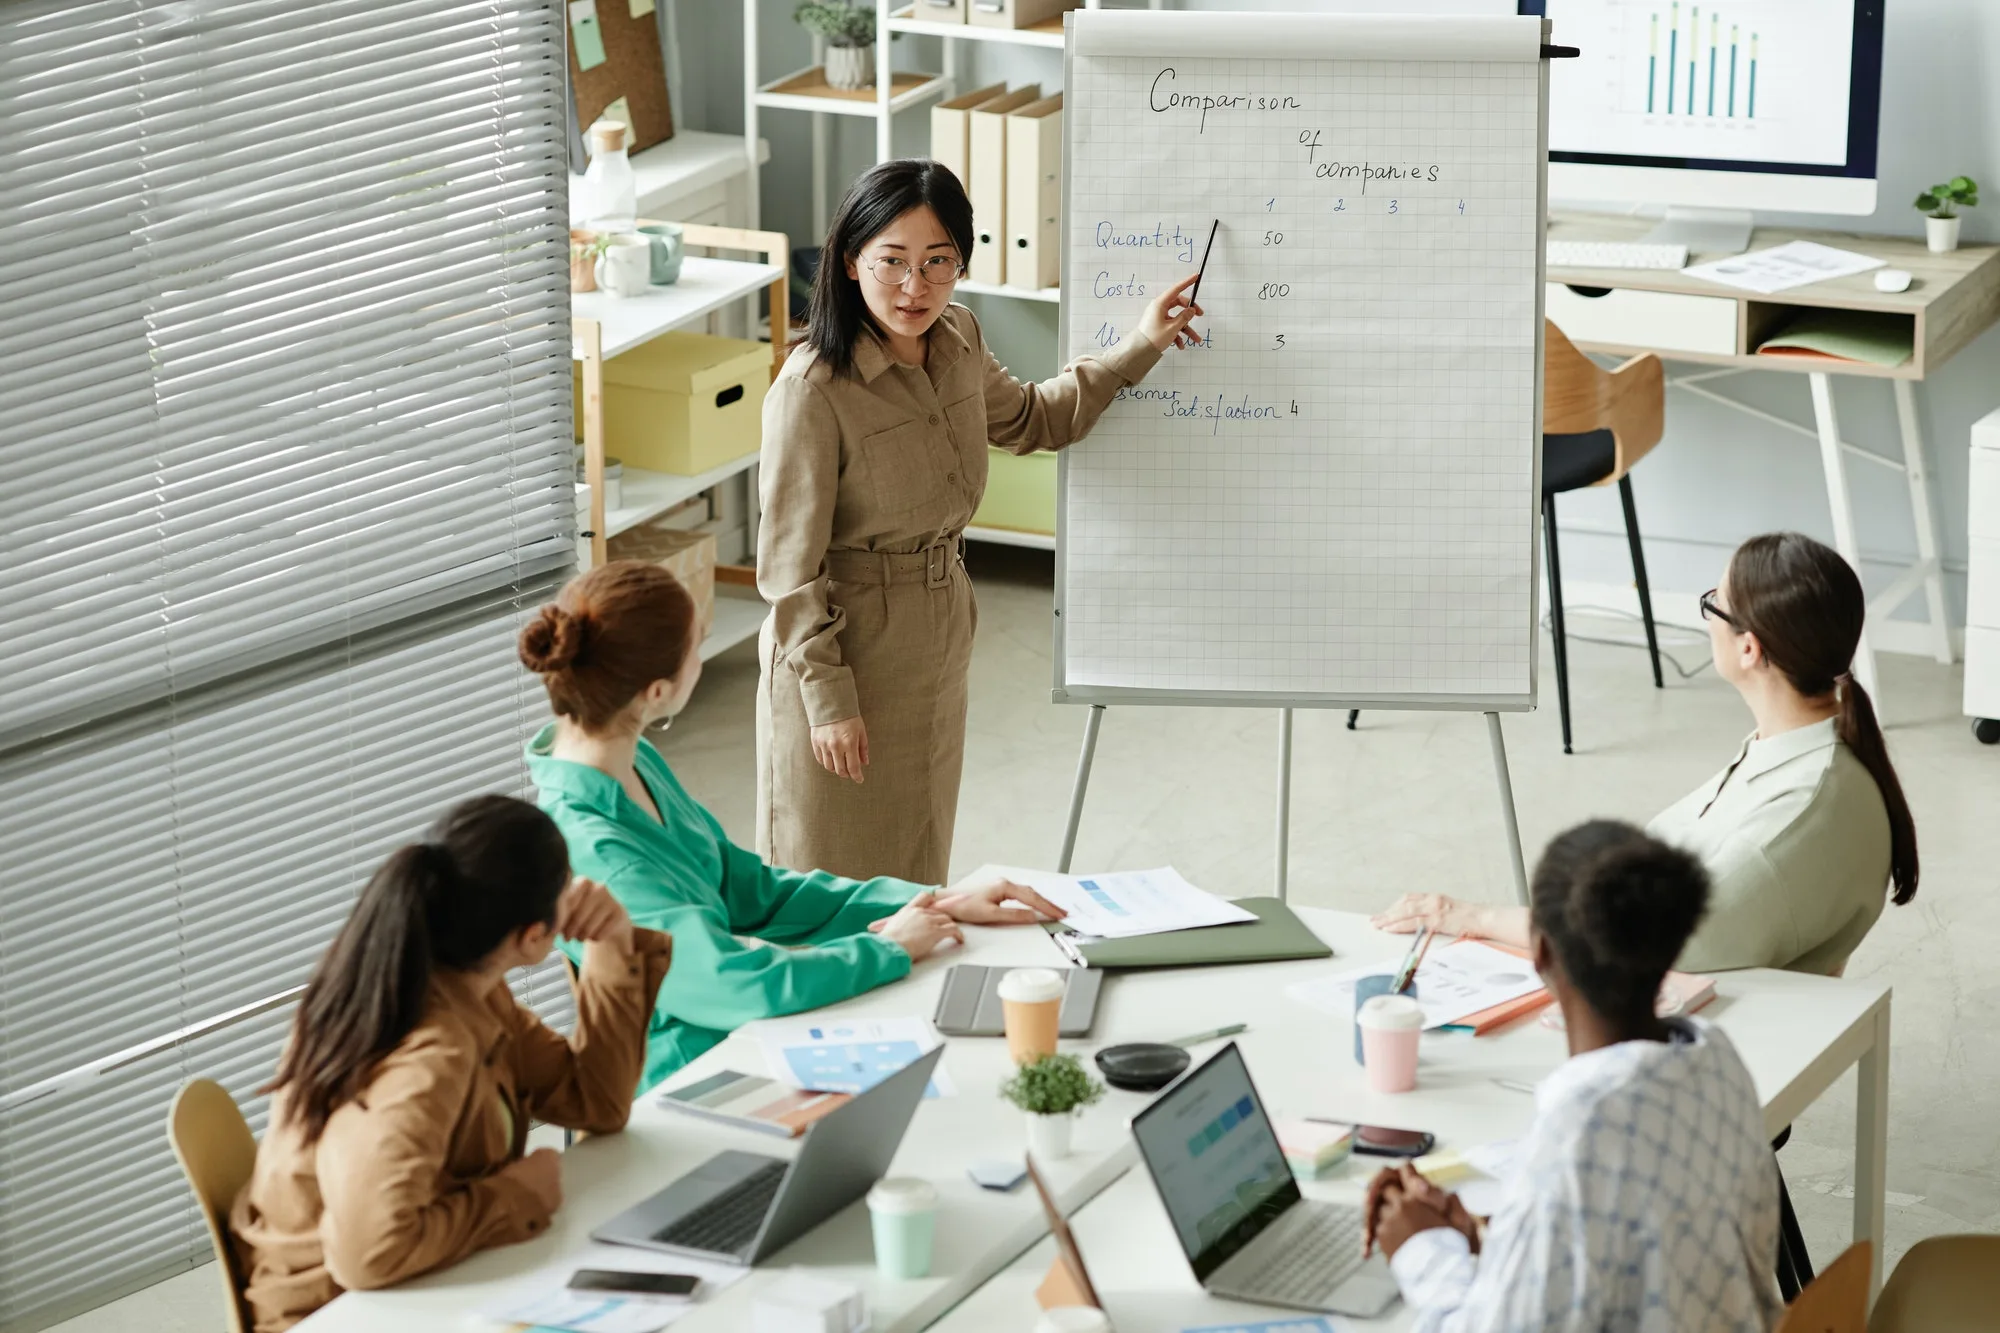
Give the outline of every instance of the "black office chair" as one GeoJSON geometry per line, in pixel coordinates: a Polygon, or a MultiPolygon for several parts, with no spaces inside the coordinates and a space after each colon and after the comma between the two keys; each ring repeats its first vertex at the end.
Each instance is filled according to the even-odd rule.
{"type": "MultiPolygon", "coordinates": [[[[1562,596],[1555,495],[1593,485],[1618,484],[1655,687],[1664,688],[1660,655],[1629,470],[1658,443],[1663,430],[1664,374],[1660,358],[1646,352],[1607,372],[1581,353],[1553,323],[1545,323],[1545,374],[1542,458],[1542,507],[1553,644],[1564,753],[1573,752],[1565,618],[1562,596]]],[[[1347,727],[1355,730],[1360,710],[1350,710],[1347,727]]]]}

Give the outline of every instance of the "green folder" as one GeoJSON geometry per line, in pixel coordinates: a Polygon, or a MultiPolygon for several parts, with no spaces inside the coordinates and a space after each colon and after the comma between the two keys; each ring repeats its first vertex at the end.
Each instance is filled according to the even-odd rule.
{"type": "Polygon", "coordinates": [[[1316,936],[1283,901],[1268,897],[1233,899],[1235,905],[1255,914],[1257,921],[1074,944],[1077,937],[1058,921],[1043,925],[1082,966],[1110,969],[1206,966],[1330,957],[1334,951],[1316,936]]]}

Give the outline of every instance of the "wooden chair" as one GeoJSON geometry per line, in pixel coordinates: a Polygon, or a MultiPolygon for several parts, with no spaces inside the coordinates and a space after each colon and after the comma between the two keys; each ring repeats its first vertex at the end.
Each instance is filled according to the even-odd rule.
{"type": "Polygon", "coordinates": [[[1970,1333],[1992,1329],[2000,1320],[2000,1235],[1956,1235],[1927,1238],[1903,1255],[1877,1300],[1868,1325],[1869,1333],[1970,1333]]]}
{"type": "Polygon", "coordinates": [[[249,1333],[252,1321],[243,1296],[244,1284],[228,1229],[228,1218],[235,1199],[252,1176],[257,1144],[232,1096],[213,1080],[197,1079],[182,1086],[169,1111],[167,1132],[174,1154],[187,1179],[210,1236],[224,1288],[229,1333],[249,1333]]]}
{"type": "Polygon", "coordinates": [[[1872,1244],[1861,1240],[1851,1246],[1792,1301],[1775,1327],[1774,1333],[1868,1333],[1868,1302],[1872,1265],[1872,1244]]]}
{"type": "MultiPolygon", "coordinates": [[[[1659,442],[1664,428],[1664,369],[1658,355],[1644,353],[1607,372],[1581,353],[1553,323],[1545,321],[1542,481],[1542,501],[1552,633],[1564,753],[1573,752],[1566,635],[1554,496],[1587,486],[1617,483],[1656,689],[1663,687],[1661,663],[1629,470],[1659,442]]],[[[1348,729],[1355,729],[1359,710],[1349,711],[1348,729]]]]}

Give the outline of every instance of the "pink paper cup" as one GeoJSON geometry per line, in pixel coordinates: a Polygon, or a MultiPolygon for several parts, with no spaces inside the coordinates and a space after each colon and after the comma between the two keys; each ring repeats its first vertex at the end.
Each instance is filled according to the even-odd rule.
{"type": "Polygon", "coordinates": [[[1357,1017],[1364,1054],[1364,1065],[1369,1088],[1380,1093],[1401,1093],[1415,1089],[1423,1015],[1417,1003],[1404,996],[1385,995],[1372,998],[1365,1003],[1357,1017]]]}

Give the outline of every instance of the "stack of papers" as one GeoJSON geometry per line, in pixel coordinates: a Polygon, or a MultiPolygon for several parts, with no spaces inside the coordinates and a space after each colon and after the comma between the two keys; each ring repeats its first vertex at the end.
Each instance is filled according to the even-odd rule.
{"type": "Polygon", "coordinates": [[[1121,938],[1256,921],[1256,915],[1190,883],[1172,868],[1076,876],[996,866],[997,873],[1036,890],[1065,911],[1064,925],[1081,936],[1100,938],[1121,938]]]}
{"type": "Polygon", "coordinates": [[[1885,264],[1881,259],[1805,241],[1796,241],[1769,249],[1744,254],[1689,267],[1683,273],[1733,287],[1766,294],[1872,270],[1885,264]]]}
{"type": "MultiPolygon", "coordinates": [[[[1448,1025],[1544,990],[1532,966],[1524,958],[1475,941],[1461,940],[1448,946],[1431,948],[1415,975],[1416,996],[1428,1029],[1448,1025]]],[[[1287,986],[1287,996],[1340,1018],[1353,1018],[1355,984],[1362,978],[1396,972],[1396,963],[1372,965],[1287,986]]]]}
{"type": "MultiPolygon", "coordinates": [[[[856,1094],[868,1090],[943,1043],[928,1020],[914,1017],[871,1019],[817,1017],[757,1021],[741,1029],[758,1043],[772,1077],[790,1087],[812,1091],[856,1094]]],[[[956,1093],[942,1064],[938,1065],[925,1094],[927,1100],[956,1093]]]]}

